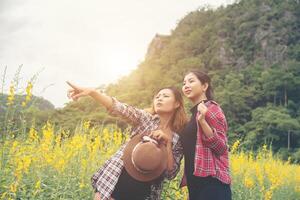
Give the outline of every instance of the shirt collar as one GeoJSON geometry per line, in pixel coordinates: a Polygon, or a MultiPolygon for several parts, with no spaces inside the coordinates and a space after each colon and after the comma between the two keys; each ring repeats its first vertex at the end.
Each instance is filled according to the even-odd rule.
{"type": "Polygon", "coordinates": [[[206,105],[206,103],[212,101],[210,100],[204,100],[200,102],[193,106],[190,110],[191,113],[195,113],[197,110],[197,106],[202,102],[204,102],[206,105]]]}
{"type": "Polygon", "coordinates": [[[154,114],[153,116],[152,114],[152,120],[156,120],[155,121],[157,120],[160,121],[160,118],[158,114],[154,114]]]}

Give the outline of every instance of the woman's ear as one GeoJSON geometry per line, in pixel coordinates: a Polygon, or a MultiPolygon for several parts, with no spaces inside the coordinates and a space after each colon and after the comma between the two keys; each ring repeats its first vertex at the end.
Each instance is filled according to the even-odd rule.
{"type": "Polygon", "coordinates": [[[209,84],[208,86],[208,83],[204,83],[203,85],[203,89],[205,93],[206,92],[208,88],[209,84]]]}
{"type": "Polygon", "coordinates": [[[180,103],[178,102],[176,102],[175,107],[176,109],[180,107],[180,103]]]}

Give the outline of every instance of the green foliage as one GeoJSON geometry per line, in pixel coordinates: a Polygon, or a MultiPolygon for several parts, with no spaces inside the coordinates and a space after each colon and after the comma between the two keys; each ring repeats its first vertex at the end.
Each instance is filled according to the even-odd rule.
{"type": "MultiPolygon", "coordinates": [[[[130,75],[123,77],[116,83],[106,86],[106,92],[124,102],[142,108],[150,107],[154,93],[160,88],[171,85],[181,88],[184,75],[191,69],[198,69],[208,72],[212,79],[216,100],[222,107],[227,117],[229,125],[229,145],[237,139],[244,139],[249,148],[256,148],[266,142],[272,142],[273,150],[278,150],[282,148],[287,148],[287,132],[291,130],[291,142],[289,152],[293,152],[300,144],[295,142],[299,136],[296,132],[300,122],[300,73],[299,48],[300,32],[300,4],[296,1],[256,0],[242,0],[234,4],[214,10],[204,8],[191,12],[181,19],[171,35],[166,36],[156,35],[149,47],[145,60],[130,75]]],[[[77,122],[86,117],[97,123],[104,120],[108,123],[113,123],[114,119],[108,117],[104,110],[98,107],[89,98],[75,103],[71,103],[61,110],[56,111],[52,116],[53,120],[69,128],[77,122]]],[[[186,101],[187,111],[192,104],[186,101]]]]}
{"type": "Polygon", "coordinates": [[[291,146],[296,147],[300,145],[299,141],[300,137],[300,124],[298,120],[290,116],[287,109],[281,106],[274,106],[269,104],[265,107],[259,107],[252,111],[252,120],[248,122],[244,125],[245,143],[250,147],[257,147],[257,145],[271,144],[276,151],[280,147],[287,147],[288,141],[288,133],[289,131],[293,133],[292,135],[291,146]]]}

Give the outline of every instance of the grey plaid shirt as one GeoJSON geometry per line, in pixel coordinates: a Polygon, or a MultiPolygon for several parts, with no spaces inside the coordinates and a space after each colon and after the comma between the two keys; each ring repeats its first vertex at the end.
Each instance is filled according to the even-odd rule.
{"type": "MultiPolygon", "coordinates": [[[[125,120],[132,125],[131,138],[137,134],[148,134],[152,131],[157,129],[159,125],[160,120],[158,115],[152,115],[145,111],[120,102],[113,97],[113,105],[109,111],[111,115],[120,117],[125,120]]],[[[109,200],[118,180],[123,168],[123,162],[122,158],[124,149],[126,145],[125,142],[120,148],[110,159],[106,161],[102,167],[93,175],[91,179],[93,188],[100,193],[101,200],[109,200]]],[[[174,132],[172,142],[172,147],[174,159],[174,166],[172,171],[166,171],[164,175],[169,180],[173,179],[177,174],[179,170],[180,165],[180,161],[183,155],[182,147],[179,141],[179,135],[174,132]]],[[[160,200],[161,193],[162,189],[162,182],[151,185],[151,189],[150,200],[160,200]]]]}

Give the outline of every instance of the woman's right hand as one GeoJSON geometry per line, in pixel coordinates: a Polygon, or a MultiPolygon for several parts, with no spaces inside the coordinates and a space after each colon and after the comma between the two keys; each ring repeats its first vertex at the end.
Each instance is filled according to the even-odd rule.
{"type": "Polygon", "coordinates": [[[164,132],[161,130],[154,130],[156,131],[152,131],[149,135],[149,137],[150,137],[158,141],[162,141],[165,145],[167,145],[171,144],[172,140],[171,136],[169,136],[171,135],[164,132]]]}
{"type": "Polygon", "coordinates": [[[93,92],[96,90],[92,88],[85,88],[77,86],[67,81],[67,84],[72,88],[70,89],[69,89],[67,94],[68,98],[72,98],[73,101],[77,101],[80,97],[87,96],[88,96],[93,92]]]}

